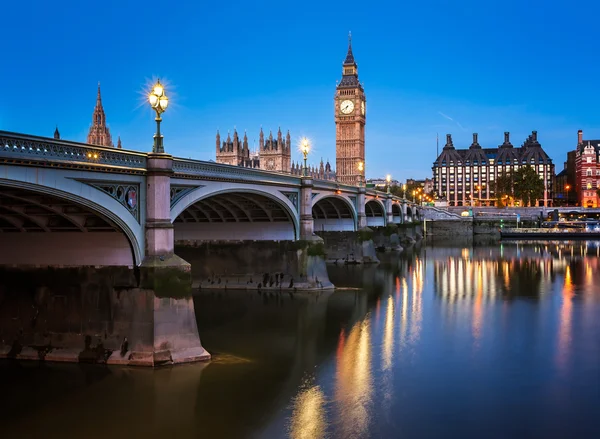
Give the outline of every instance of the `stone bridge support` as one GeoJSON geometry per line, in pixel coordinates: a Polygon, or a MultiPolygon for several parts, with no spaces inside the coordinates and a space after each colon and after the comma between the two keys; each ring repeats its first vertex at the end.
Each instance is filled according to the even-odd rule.
{"type": "Polygon", "coordinates": [[[408,215],[408,211],[407,204],[406,200],[403,199],[402,201],[401,208],[403,223],[411,222],[413,218],[409,218],[408,215]]]}
{"type": "Polygon", "coordinates": [[[301,192],[300,196],[301,200],[300,205],[300,239],[305,240],[312,240],[314,229],[314,224],[312,210],[312,196],[313,180],[309,177],[303,177],[301,180],[301,192]]]}
{"type": "Polygon", "coordinates": [[[386,225],[394,223],[393,222],[392,199],[392,194],[388,193],[385,201],[386,219],[386,225]]]}
{"type": "Polygon", "coordinates": [[[357,224],[359,230],[367,226],[367,222],[365,209],[366,189],[363,187],[359,187],[358,189],[357,206],[357,224]]]}
{"type": "Polygon", "coordinates": [[[198,333],[191,290],[192,282],[190,264],[174,254],[174,229],[171,221],[170,202],[170,182],[173,171],[173,157],[167,154],[149,153],[147,159],[145,246],[145,257],[140,267],[140,282],[141,292],[148,296],[149,309],[143,323],[148,323],[144,336],[131,340],[136,364],[151,365],[185,362],[210,359],[210,355],[202,348],[198,333]]]}

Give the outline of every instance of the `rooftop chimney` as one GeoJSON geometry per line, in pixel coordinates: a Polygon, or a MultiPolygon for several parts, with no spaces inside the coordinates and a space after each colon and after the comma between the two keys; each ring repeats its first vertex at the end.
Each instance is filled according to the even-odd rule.
{"type": "Polygon", "coordinates": [[[578,130],[578,145],[583,143],[583,132],[582,130],[578,130]]]}
{"type": "Polygon", "coordinates": [[[535,131],[532,131],[532,140],[533,142],[537,142],[537,131],[533,130],[535,131]]]}
{"type": "Polygon", "coordinates": [[[509,132],[504,132],[504,143],[506,144],[510,143],[510,142],[509,138],[510,134],[509,132]]]}
{"type": "Polygon", "coordinates": [[[478,133],[473,133],[473,144],[477,144],[478,142],[478,133]]]}

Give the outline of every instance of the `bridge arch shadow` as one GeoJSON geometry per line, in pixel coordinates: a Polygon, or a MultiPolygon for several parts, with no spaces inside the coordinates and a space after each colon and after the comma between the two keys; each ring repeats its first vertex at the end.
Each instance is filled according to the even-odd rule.
{"type": "Polygon", "coordinates": [[[384,203],[377,199],[372,199],[367,201],[365,205],[365,213],[368,227],[381,227],[385,226],[385,208],[384,203]]]}
{"type": "Polygon", "coordinates": [[[111,201],[118,204],[115,200],[99,191],[94,197],[87,198],[57,189],[32,183],[0,179],[0,246],[11,250],[8,252],[0,252],[0,265],[83,266],[130,266],[139,265],[144,257],[136,231],[139,235],[141,228],[132,215],[123,206],[121,210],[111,205],[111,201]],[[89,198],[104,200],[109,207],[105,207],[89,198]]]}
{"type": "Polygon", "coordinates": [[[293,205],[287,198],[277,191],[269,191],[252,188],[241,188],[237,186],[214,191],[206,187],[196,189],[171,207],[171,220],[174,225],[175,241],[216,241],[268,240],[277,241],[298,239],[299,231],[298,216],[293,205]]]}
{"type": "Polygon", "coordinates": [[[333,195],[318,195],[313,199],[312,212],[314,227],[314,232],[331,231],[356,231],[357,215],[353,204],[347,198],[333,195]]]}

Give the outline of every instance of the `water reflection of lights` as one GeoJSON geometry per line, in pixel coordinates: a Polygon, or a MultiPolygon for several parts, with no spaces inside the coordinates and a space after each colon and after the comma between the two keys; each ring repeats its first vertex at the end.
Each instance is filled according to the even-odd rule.
{"type": "Polygon", "coordinates": [[[394,354],[394,308],[394,300],[392,296],[388,296],[387,305],[384,329],[382,349],[382,382],[381,389],[383,392],[383,409],[387,416],[389,416],[394,392],[393,385],[393,376],[392,369],[394,354]]]}
{"type": "Polygon", "coordinates": [[[342,432],[341,437],[348,438],[359,438],[367,436],[369,424],[373,390],[371,362],[370,320],[368,316],[361,322],[356,323],[350,332],[346,340],[341,354],[337,360],[336,387],[335,391],[339,409],[342,412],[338,418],[342,420],[341,427],[342,432]]]}
{"type": "Polygon", "coordinates": [[[317,439],[326,437],[327,423],[325,409],[325,396],[320,387],[316,385],[300,392],[293,401],[293,407],[289,430],[289,436],[293,439],[317,439]]]}
{"type": "Polygon", "coordinates": [[[560,316],[558,332],[558,338],[557,361],[559,367],[564,367],[569,355],[569,348],[571,343],[572,311],[572,303],[574,295],[574,285],[571,272],[571,266],[567,265],[565,270],[564,281],[562,292],[562,302],[560,310],[560,316]]]}
{"type": "Polygon", "coordinates": [[[392,367],[392,362],[394,339],[393,329],[394,323],[394,299],[390,296],[387,301],[387,307],[386,312],[384,332],[383,355],[383,371],[388,370],[392,367]]]}

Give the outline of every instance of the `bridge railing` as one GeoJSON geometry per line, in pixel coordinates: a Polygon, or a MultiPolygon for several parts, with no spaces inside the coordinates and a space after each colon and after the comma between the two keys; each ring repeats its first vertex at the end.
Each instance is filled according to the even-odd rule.
{"type": "Polygon", "coordinates": [[[198,177],[203,179],[220,180],[233,180],[254,181],[263,183],[268,182],[276,184],[282,184],[294,186],[300,186],[301,182],[301,178],[297,176],[285,173],[274,172],[217,163],[191,159],[173,158],[173,170],[176,175],[198,177]]]}
{"type": "Polygon", "coordinates": [[[138,152],[124,150],[107,147],[90,145],[81,143],[15,133],[0,130],[0,158],[22,161],[44,163],[54,163],[100,165],[105,165],[113,167],[130,168],[143,171],[146,167],[146,154],[138,152]]]}

